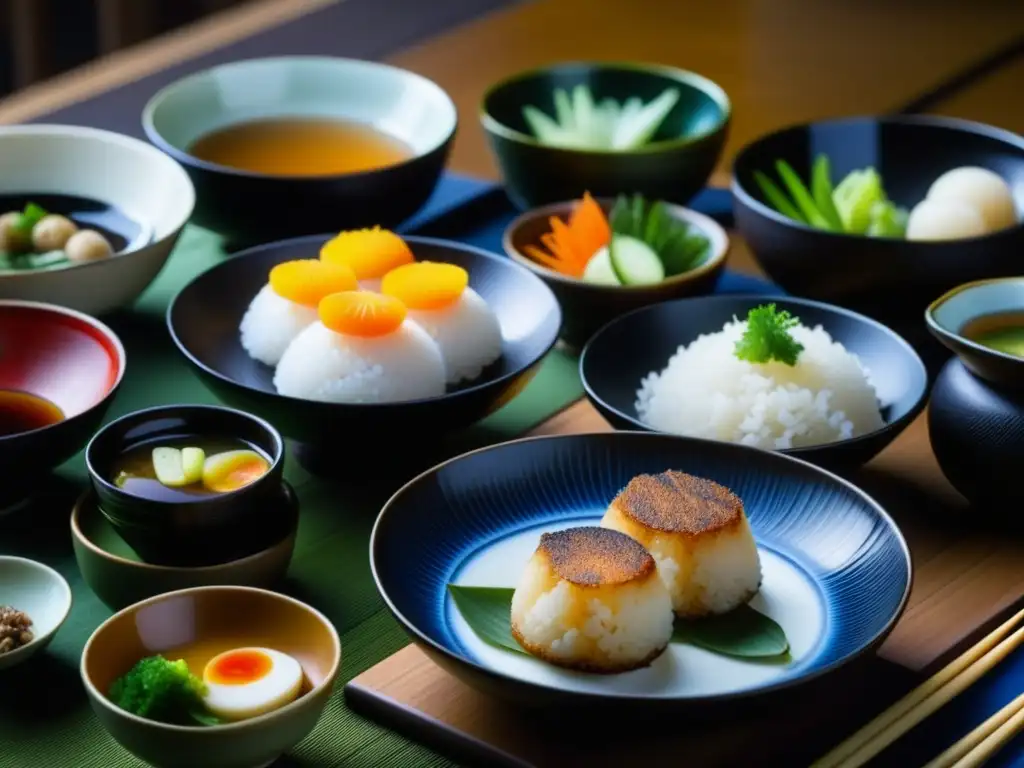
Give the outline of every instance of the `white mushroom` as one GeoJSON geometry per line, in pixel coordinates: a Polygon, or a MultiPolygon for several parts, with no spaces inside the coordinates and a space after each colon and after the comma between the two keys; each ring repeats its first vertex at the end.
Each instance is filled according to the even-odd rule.
{"type": "Polygon", "coordinates": [[[69,219],[63,216],[55,214],[50,214],[43,217],[32,229],[32,240],[33,248],[38,252],[45,252],[63,249],[70,238],[78,231],[78,227],[69,219]]]}
{"type": "Polygon", "coordinates": [[[112,255],[113,251],[111,244],[99,233],[94,230],[84,229],[77,232],[69,238],[64,247],[65,253],[70,261],[76,263],[83,263],[103,259],[112,255]]]}

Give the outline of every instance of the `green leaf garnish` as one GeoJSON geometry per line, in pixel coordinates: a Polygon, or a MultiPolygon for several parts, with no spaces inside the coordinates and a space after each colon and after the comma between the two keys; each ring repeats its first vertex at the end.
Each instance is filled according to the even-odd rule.
{"type": "Polygon", "coordinates": [[[685,221],[674,218],[663,201],[648,203],[640,194],[631,197],[619,196],[608,216],[610,228],[614,234],[632,237],[642,241],[656,253],[664,268],[666,277],[685,273],[700,265],[707,256],[711,246],[709,239],[685,221]]]}
{"type": "MultiPolygon", "coordinates": [[[[726,614],[695,620],[675,619],[672,641],[695,646],[722,655],[739,658],[775,661],[788,661],[789,644],[782,627],[772,619],[748,605],[744,605],[726,614]]],[[[468,586],[449,584],[448,589],[458,610],[472,630],[482,641],[501,649],[527,655],[511,634],[511,605],[514,589],[508,588],[468,586]]]]}
{"type": "Polygon", "coordinates": [[[778,174],[789,191],[790,195],[806,221],[813,227],[826,230],[830,229],[829,222],[819,210],[810,192],[790,165],[783,160],[776,160],[776,169],[778,174]]]}
{"type": "Polygon", "coordinates": [[[28,203],[23,212],[20,213],[18,218],[14,225],[15,229],[22,234],[28,236],[30,235],[34,226],[43,218],[48,215],[48,212],[40,206],[34,203],[28,203]]]}
{"type": "Polygon", "coordinates": [[[752,308],[747,316],[747,327],[741,339],[736,342],[734,354],[739,359],[758,364],[767,363],[774,360],[793,367],[796,363],[799,355],[803,350],[803,346],[793,338],[789,331],[799,323],[799,319],[791,316],[787,310],[777,310],[775,303],[752,308]]]}

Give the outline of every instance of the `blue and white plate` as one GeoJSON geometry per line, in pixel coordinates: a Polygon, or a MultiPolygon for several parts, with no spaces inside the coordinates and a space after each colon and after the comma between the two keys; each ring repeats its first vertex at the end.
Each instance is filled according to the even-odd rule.
{"type": "Polygon", "coordinates": [[[750,697],[790,688],[834,670],[881,643],[897,621],[909,595],[912,571],[909,550],[897,526],[879,505],[852,484],[798,459],[737,445],[645,433],[619,432],[526,439],[502,444],[457,457],[415,478],[392,497],[378,517],[370,542],[371,567],[381,595],[399,622],[434,660],[469,683],[497,695],[531,704],[606,705],[660,708],[750,697]],[[532,657],[488,646],[474,634],[448,596],[447,584],[514,587],[542,532],[598,522],[611,500],[635,475],[677,469],[729,486],[743,501],[759,546],[764,584],[750,605],[780,623],[791,644],[790,660],[780,663],[739,660],[675,642],[648,668],[617,675],[595,675],[564,670],[532,657]]]}

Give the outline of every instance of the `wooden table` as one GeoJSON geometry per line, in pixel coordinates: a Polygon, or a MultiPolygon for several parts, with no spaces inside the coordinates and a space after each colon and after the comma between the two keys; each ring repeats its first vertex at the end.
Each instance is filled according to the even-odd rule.
{"type": "MultiPolygon", "coordinates": [[[[738,147],[759,135],[786,124],[834,115],[893,111],[917,101],[933,112],[975,119],[1024,131],[1024,110],[1018,97],[1024,84],[1024,55],[1016,55],[1024,38],[1024,4],[989,0],[894,3],[882,0],[716,0],[541,0],[514,4],[387,57],[389,61],[429,76],[453,95],[463,119],[452,162],[453,170],[495,178],[496,172],[474,115],[486,86],[518,70],[560,59],[646,59],[691,68],[719,82],[732,98],[735,122],[716,182],[726,182],[729,159],[738,147]]],[[[929,447],[926,422],[923,415],[856,479],[894,513],[912,546],[916,569],[913,597],[905,616],[880,653],[908,669],[921,670],[941,660],[1024,595],[1024,542],[1003,539],[972,528],[965,504],[940,474],[929,447]]],[[[28,120],[281,24],[325,5],[329,0],[259,0],[31,88],[0,103],[0,123],[28,120]]],[[[581,401],[537,428],[538,435],[609,429],[589,405],[581,401]]],[[[740,243],[732,256],[732,268],[757,273],[757,263],[740,243]]],[[[438,0],[429,13],[447,4],[438,0]]]]}

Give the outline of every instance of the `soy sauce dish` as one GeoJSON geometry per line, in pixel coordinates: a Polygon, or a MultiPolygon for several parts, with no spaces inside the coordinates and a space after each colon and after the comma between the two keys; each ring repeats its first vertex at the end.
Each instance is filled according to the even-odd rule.
{"type": "Polygon", "coordinates": [[[152,408],[122,416],[99,431],[86,448],[86,463],[102,514],[126,542],[148,563],[171,566],[202,566],[223,563],[253,554],[281,539],[284,531],[295,523],[282,511],[284,440],[270,423],[242,412],[215,406],[184,405],[152,408]]]}
{"type": "Polygon", "coordinates": [[[735,716],[738,706],[776,703],[783,692],[810,684],[869,652],[887,636],[905,607],[911,584],[911,557],[899,529],[878,504],[850,483],[817,467],[784,455],[738,445],[653,434],[618,432],[515,440],[456,457],[413,479],[383,507],[370,538],[371,569],[385,603],[415,642],[447,670],[482,691],[523,705],[550,708],[588,720],[594,716],[735,716]]]}

